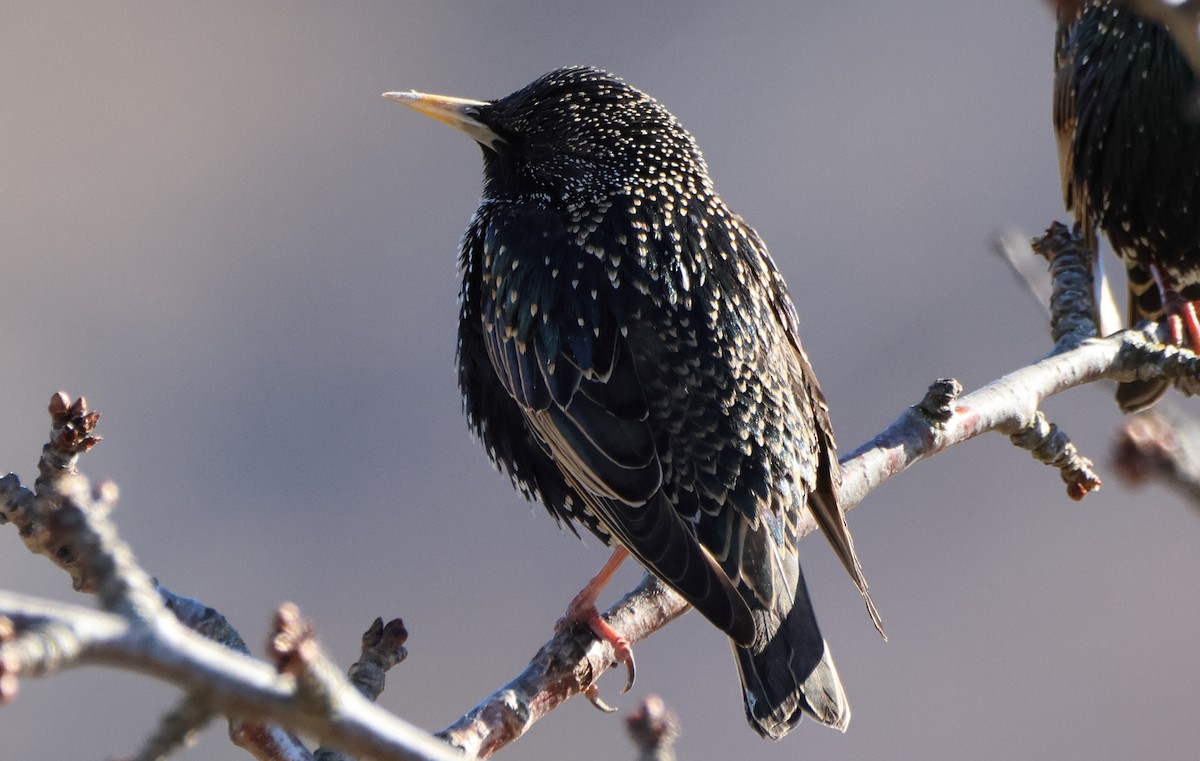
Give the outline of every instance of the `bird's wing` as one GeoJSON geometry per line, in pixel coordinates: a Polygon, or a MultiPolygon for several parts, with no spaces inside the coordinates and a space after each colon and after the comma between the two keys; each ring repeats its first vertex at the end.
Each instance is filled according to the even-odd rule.
{"type": "Polygon", "coordinates": [[[731,581],[663,494],[663,472],[643,385],[617,315],[596,296],[611,288],[603,263],[577,247],[554,212],[531,207],[493,221],[485,239],[482,321],[487,351],[500,382],[520,407],[540,442],[603,525],[638,560],[739,643],[753,641],[754,625],[747,605],[731,581]]]}
{"type": "Polygon", "coordinates": [[[1085,219],[1087,203],[1081,195],[1085,190],[1077,184],[1074,166],[1074,144],[1078,116],[1076,108],[1075,54],[1071,31],[1078,14],[1065,14],[1060,12],[1056,33],[1055,52],[1055,69],[1052,116],[1055,130],[1061,182],[1066,209],[1075,213],[1088,236],[1089,245],[1095,246],[1095,227],[1085,219]]]}
{"type": "MultiPolygon", "coordinates": [[[[1053,97],[1053,123],[1055,131],[1064,204],[1079,224],[1086,244],[1094,254],[1094,281],[1099,295],[1097,315],[1103,335],[1121,328],[1121,324],[1110,304],[1111,296],[1103,288],[1103,271],[1099,247],[1098,220],[1093,212],[1096,202],[1088,197],[1087,170],[1095,165],[1095,155],[1086,155],[1090,142],[1085,136],[1106,133],[1109,128],[1103,118],[1103,110],[1095,100],[1089,100],[1080,114],[1080,84],[1091,85],[1087,89],[1092,99],[1097,91],[1117,92],[1122,87],[1143,86],[1138,78],[1129,76],[1128,62],[1115,61],[1105,67],[1095,63],[1081,71],[1082,62],[1090,56],[1104,55],[1106,37],[1079,32],[1079,26],[1085,23],[1082,7],[1074,11],[1060,11],[1057,19],[1053,97]],[[1111,81],[1108,87],[1099,87],[1094,80],[1098,76],[1111,81]]],[[[1128,270],[1128,324],[1132,325],[1145,319],[1157,319],[1160,306],[1151,274],[1133,258],[1118,251],[1128,270]]],[[[1143,166],[1148,163],[1145,156],[1130,156],[1129,167],[1143,166]]],[[[1149,140],[1132,140],[1130,151],[1145,150],[1149,140]]],[[[1121,135],[1113,134],[1107,138],[1117,144],[1123,139],[1121,135]]],[[[1130,178],[1131,184],[1141,184],[1130,178]]],[[[1099,199],[1105,205],[1108,199],[1099,199]]]]}
{"type": "MultiPolygon", "coordinates": [[[[867,583],[839,497],[841,477],[828,405],[799,338],[798,318],[784,282],[777,269],[771,264],[761,277],[769,278],[766,288],[774,316],[786,335],[792,350],[792,359],[796,362],[797,395],[806,399],[813,418],[818,458],[816,480],[809,494],[809,506],[815,520],[862,595],[873,624],[885,638],[880,615],[870,596],[867,583]]],[[[770,262],[765,246],[751,231],[752,239],[766,261],[770,262]]]]}

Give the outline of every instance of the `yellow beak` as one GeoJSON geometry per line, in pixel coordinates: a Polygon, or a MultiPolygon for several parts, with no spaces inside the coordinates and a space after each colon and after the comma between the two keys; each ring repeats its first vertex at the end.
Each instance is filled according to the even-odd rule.
{"type": "Polygon", "coordinates": [[[503,142],[502,138],[477,119],[478,109],[490,105],[488,102],[412,91],[383,93],[383,97],[416,110],[464,133],[482,145],[490,148],[495,142],[503,142]]]}

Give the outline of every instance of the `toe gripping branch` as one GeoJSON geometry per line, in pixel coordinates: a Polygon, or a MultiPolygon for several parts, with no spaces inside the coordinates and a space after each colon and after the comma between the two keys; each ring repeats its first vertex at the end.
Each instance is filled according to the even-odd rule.
{"type": "Polygon", "coordinates": [[[1170,279],[1160,264],[1151,264],[1149,268],[1158,290],[1162,297],[1170,344],[1190,349],[1196,353],[1200,353],[1200,318],[1197,314],[1196,302],[1185,299],[1171,283],[1170,279]]]}

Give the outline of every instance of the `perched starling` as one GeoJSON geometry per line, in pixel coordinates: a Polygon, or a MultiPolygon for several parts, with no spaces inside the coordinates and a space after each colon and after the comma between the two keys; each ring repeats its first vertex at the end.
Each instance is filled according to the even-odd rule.
{"type": "MultiPolygon", "coordinates": [[[[1102,229],[1127,268],[1130,323],[1168,318],[1174,344],[1200,351],[1200,328],[1195,301],[1200,298],[1200,125],[1195,108],[1196,78],[1167,30],[1127,9],[1127,4],[1113,0],[1088,0],[1075,10],[1060,11],[1056,45],[1054,117],[1066,207],[1075,214],[1094,248],[1096,227],[1102,229]]],[[[1157,379],[1119,384],[1117,400],[1124,411],[1148,408],[1166,391],[1167,381],[1157,379]]],[[[1186,394],[1195,392],[1195,382],[1185,381],[1178,385],[1186,394]]]]}
{"type": "Polygon", "coordinates": [[[833,662],[813,615],[798,559],[798,526],[810,509],[874,612],[838,498],[839,470],[826,404],[798,337],[796,315],[783,280],[758,235],[718,199],[695,141],[660,103],[602,70],[575,66],[554,71],[506,97],[488,103],[412,92],[385,95],[467,133],[483,147],[484,197],[463,239],[461,307],[457,359],[466,415],[494,461],[528,498],[540,500],[559,522],[578,522],[618,551],[571,607],[569,615],[614,640],[595,611],[595,595],[626,551],[728,635],[734,642],[749,722],[763,736],[782,737],[807,713],[843,731],[851,715],[833,662]]]}

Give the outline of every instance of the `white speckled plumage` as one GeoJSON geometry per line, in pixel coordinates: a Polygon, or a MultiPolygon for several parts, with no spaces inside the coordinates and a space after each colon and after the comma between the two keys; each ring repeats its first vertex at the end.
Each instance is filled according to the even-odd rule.
{"type": "Polygon", "coordinates": [[[484,194],[461,245],[463,283],[458,353],[459,379],[469,420],[493,459],[520,490],[564,523],[579,522],[607,543],[618,542],[734,640],[750,723],[765,736],[781,737],[807,713],[842,730],[850,718],[844,692],[811,610],[798,559],[799,525],[814,516],[865,596],[878,624],[837,496],[837,459],[826,404],[799,341],[796,315],[785,285],[762,241],[716,194],[697,143],[659,102],[605,72],[582,66],[551,72],[516,93],[471,110],[469,134],[484,130],[484,194]]]}

